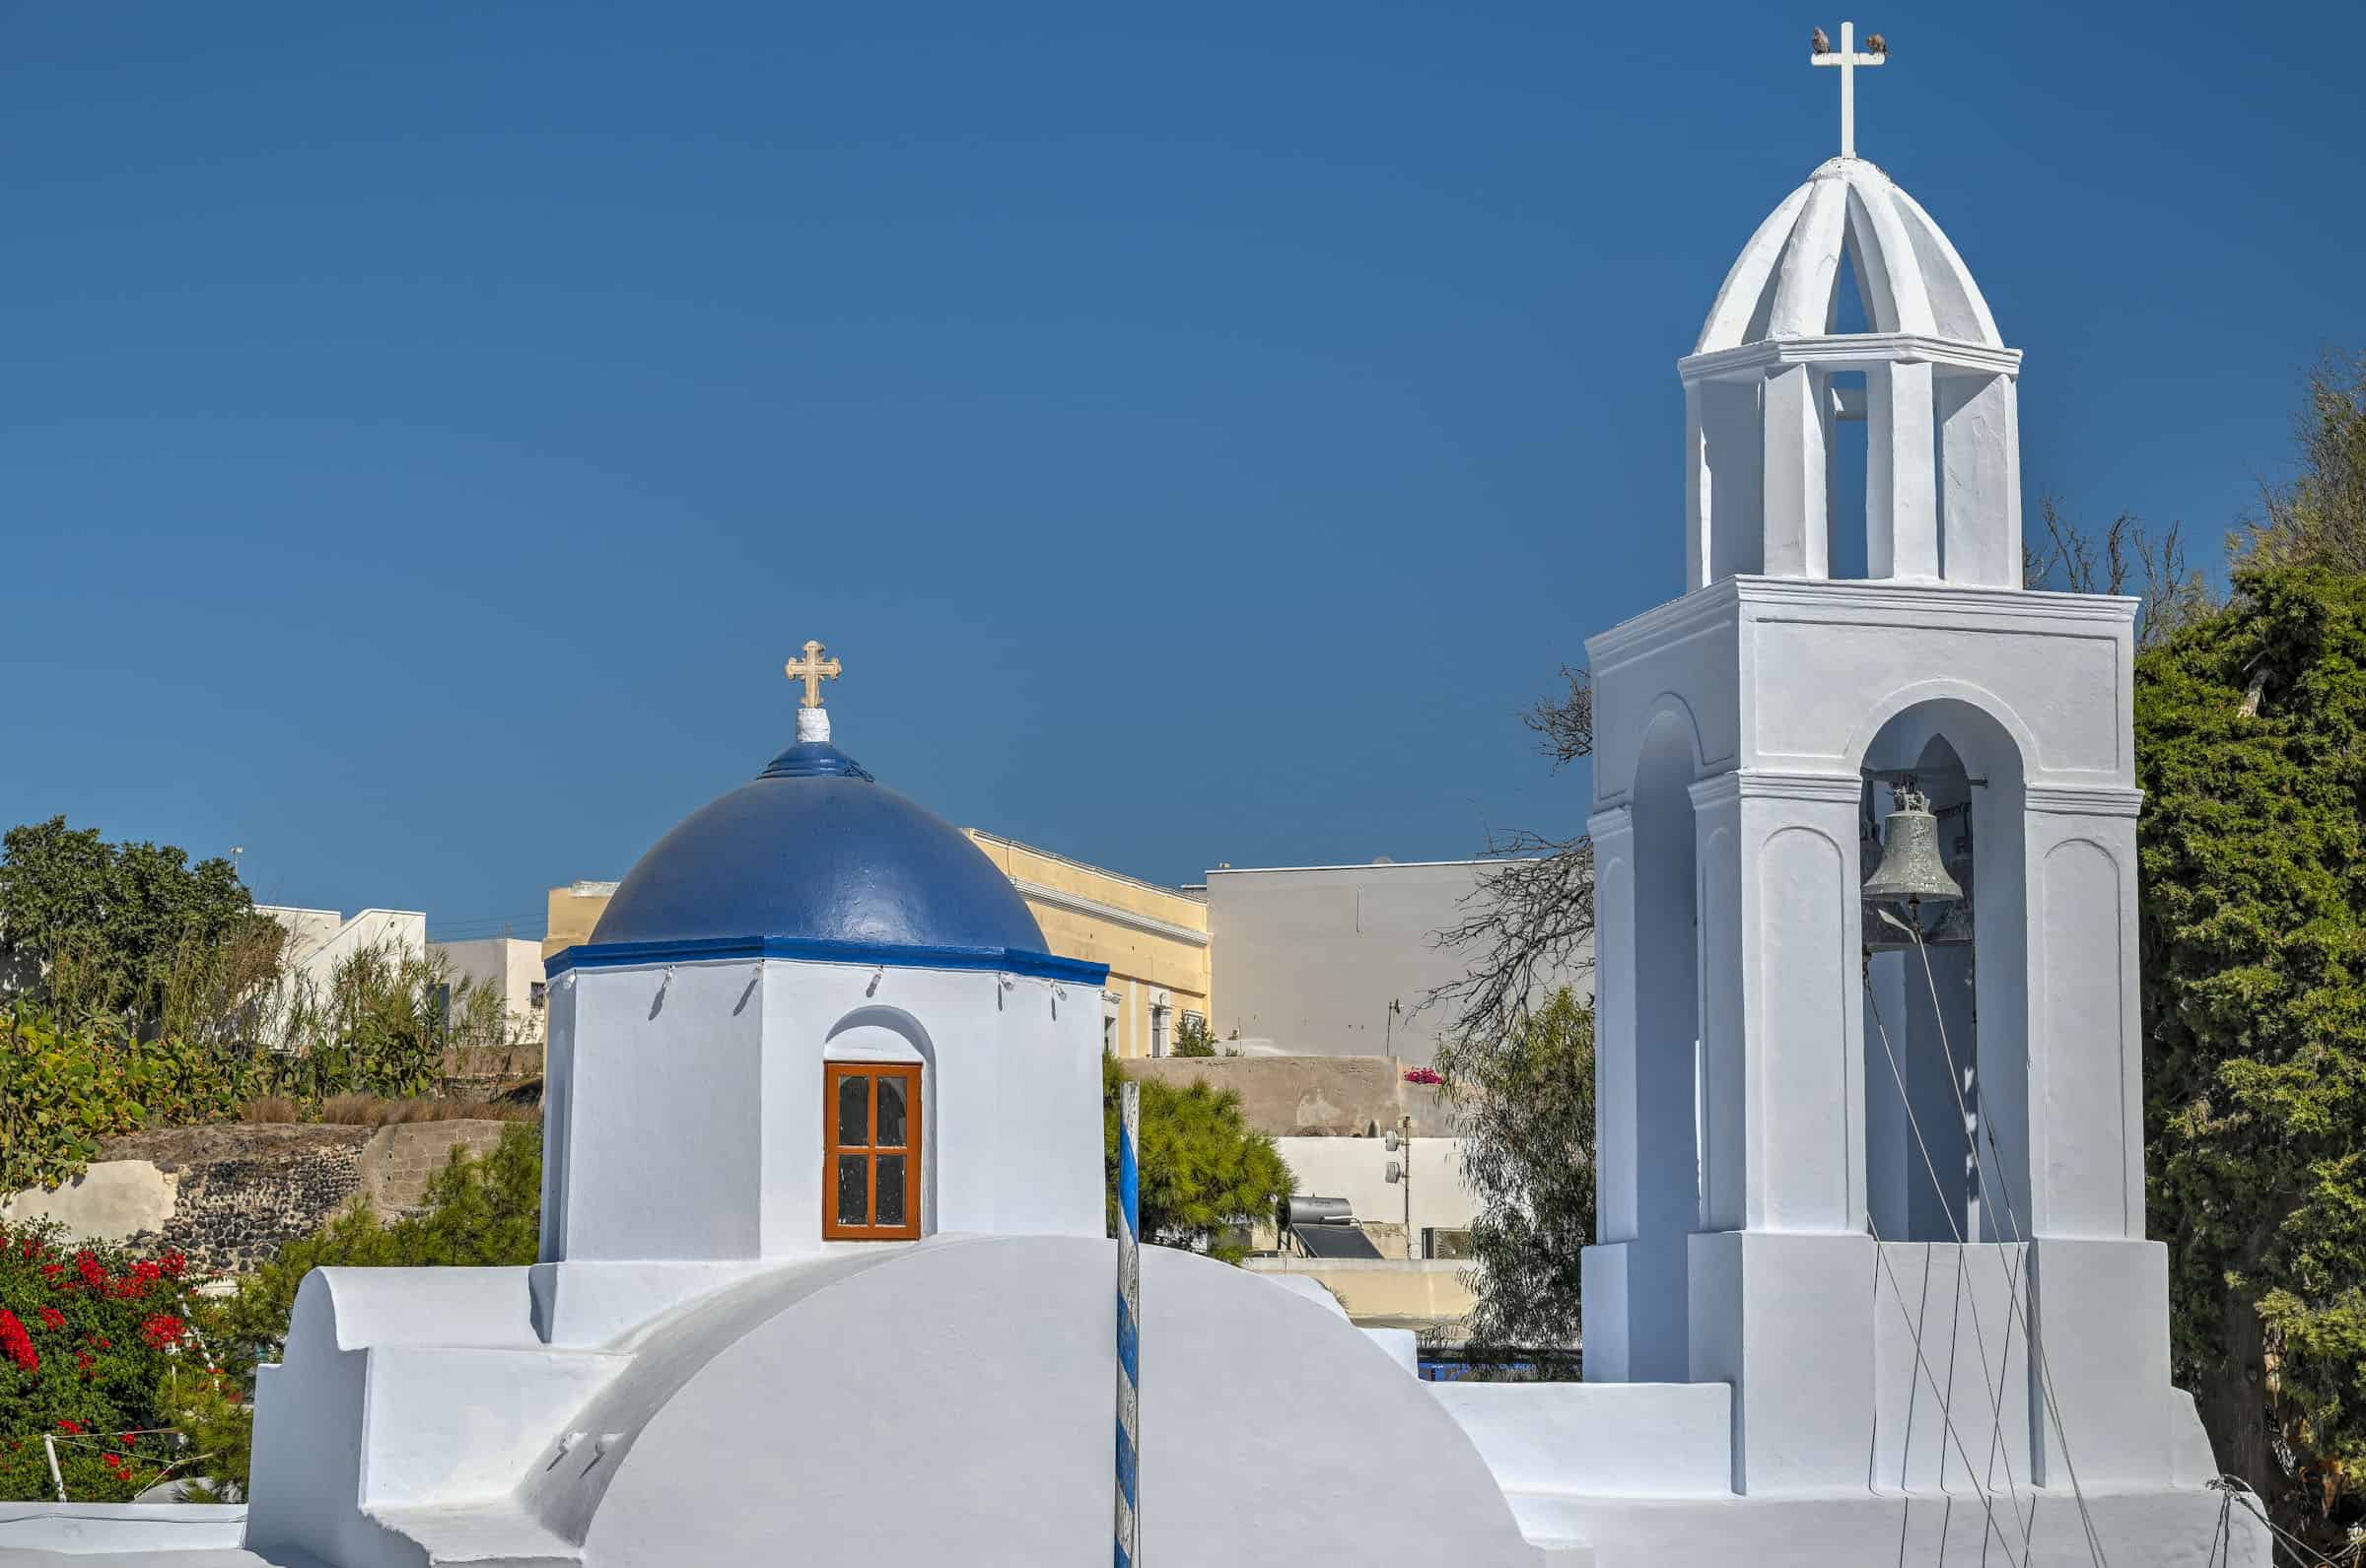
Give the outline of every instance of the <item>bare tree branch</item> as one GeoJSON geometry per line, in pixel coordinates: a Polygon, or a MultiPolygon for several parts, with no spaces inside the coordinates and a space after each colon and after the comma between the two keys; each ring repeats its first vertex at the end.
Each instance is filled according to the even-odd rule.
{"type": "MultiPolygon", "coordinates": [[[[1485,871],[1460,907],[1460,919],[1434,936],[1436,944],[1470,954],[1465,975],[1428,992],[1419,1005],[1451,1007],[1450,1038],[1476,1046],[1510,1040],[1519,1035],[1552,988],[1591,969],[1594,928],[1593,849],[1590,837],[1554,838],[1524,830],[1490,835],[1485,853],[1502,862],[1485,871]]],[[[1521,717],[1557,770],[1591,755],[1594,743],[1594,707],[1590,671],[1566,665],[1560,671],[1566,690],[1539,700],[1521,717]]]]}

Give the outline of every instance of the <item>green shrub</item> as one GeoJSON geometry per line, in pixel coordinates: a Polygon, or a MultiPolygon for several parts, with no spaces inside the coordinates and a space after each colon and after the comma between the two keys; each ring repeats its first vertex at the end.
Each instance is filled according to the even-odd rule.
{"type": "Polygon", "coordinates": [[[246,1097],[248,1074],[218,1053],[178,1038],[145,1040],[107,1021],[69,1030],[21,999],[10,1007],[0,1032],[0,1193],[55,1185],[82,1172],[103,1138],[149,1126],[193,1125],[231,1118],[246,1097]]]}
{"type": "MultiPolygon", "coordinates": [[[[1141,1083],[1140,1222],[1144,1240],[1203,1248],[1213,1256],[1235,1263],[1246,1252],[1241,1233],[1251,1224],[1269,1218],[1293,1190],[1293,1178],[1269,1137],[1252,1132],[1244,1123],[1236,1090],[1218,1091],[1198,1079],[1182,1089],[1149,1079],[1141,1083]]],[[[1103,1056],[1106,1208],[1110,1234],[1116,1231],[1120,1089],[1125,1079],[1114,1057],[1103,1056]]]]}

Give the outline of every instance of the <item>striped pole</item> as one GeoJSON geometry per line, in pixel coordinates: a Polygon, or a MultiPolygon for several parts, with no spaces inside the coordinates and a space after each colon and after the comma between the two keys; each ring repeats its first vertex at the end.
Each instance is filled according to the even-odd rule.
{"type": "Polygon", "coordinates": [[[1114,1568],[1136,1568],[1140,1561],[1140,1530],[1138,1508],[1140,1291],[1139,1228],[1140,1185],[1138,1153],[1140,1125],[1140,1085],[1129,1080],[1121,1086],[1117,1308],[1117,1342],[1114,1568]]]}

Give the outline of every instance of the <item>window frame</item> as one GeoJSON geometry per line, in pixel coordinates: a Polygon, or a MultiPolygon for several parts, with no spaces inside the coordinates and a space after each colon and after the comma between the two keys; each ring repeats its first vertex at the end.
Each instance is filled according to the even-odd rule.
{"type": "Polygon", "coordinates": [[[917,1241],[922,1235],[923,1167],[926,1149],[923,1064],[915,1062],[825,1061],[822,1106],[823,1133],[821,1210],[823,1239],[837,1241],[917,1241]],[[878,1207],[878,1164],[881,1154],[901,1154],[905,1159],[903,1225],[847,1225],[838,1219],[837,1172],[840,1155],[860,1155],[868,1161],[867,1217],[875,1221],[878,1207]],[[851,1076],[868,1079],[866,1142],[857,1146],[840,1141],[838,1120],[840,1085],[851,1076]],[[905,1085],[906,1123],[904,1142],[891,1146],[877,1145],[878,1080],[895,1079],[905,1085]]]}

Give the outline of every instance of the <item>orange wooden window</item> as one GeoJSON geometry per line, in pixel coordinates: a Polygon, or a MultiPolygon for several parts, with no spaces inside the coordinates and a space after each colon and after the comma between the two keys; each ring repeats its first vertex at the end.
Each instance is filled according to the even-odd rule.
{"type": "Polygon", "coordinates": [[[910,1240],[921,1236],[922,1070],[917,1063],[825,1063],[823,1205],[823,1237],[840,1240],[910,1240]]]}

